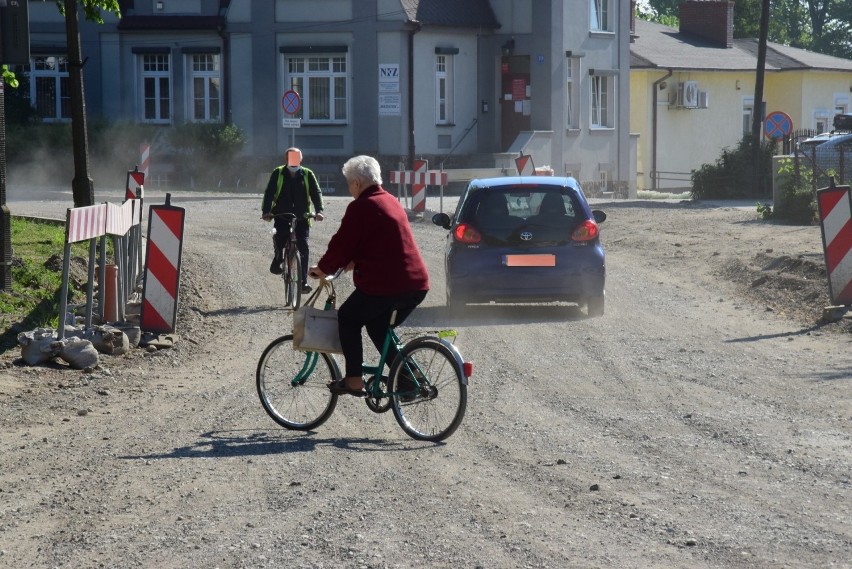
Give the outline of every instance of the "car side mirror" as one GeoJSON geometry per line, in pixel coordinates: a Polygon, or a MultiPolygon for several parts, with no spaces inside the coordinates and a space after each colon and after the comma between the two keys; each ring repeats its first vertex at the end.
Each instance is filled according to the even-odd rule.
{"type": "Polygon", "coordinates": [[[604,222],[605,221],[607,217],[606,213],[601,210],[593,210],[592,213],[596,223],[600,224],[604,222]]]}
{"type": "Polygon", "coordinates": [[[451,227],[451,221],[449,216],[445,213],[438,213],[432,216],[432,220],[433,224],[437,225],[445,229],[449,230],[451,227]]]}

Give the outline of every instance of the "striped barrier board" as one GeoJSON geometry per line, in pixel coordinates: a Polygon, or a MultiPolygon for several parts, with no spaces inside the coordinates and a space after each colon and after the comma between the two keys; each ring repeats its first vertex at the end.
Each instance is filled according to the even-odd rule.
{"type": "Polygon", "coordinates": [[[143,198],[143,190],[145,175],[145,173],[137,170],[127,172],[126,194],[125,199],[143,198]]]}
{"type": "Polygon", "coordinates": [[[830,297],[834,305],[852,305],[852,193],[849,186],[833,186],[817,190],[817,196],[826,266],[828,276],[830,297]]]}
{"type": "Polygon", "coordinates": [[[162,333],[174,332],[178,305],[180,270],[185,214],[184,208],[170,206],[170,194],[166,194],[166,205],[158,206],[151,206],[149,210],[149,223],[145,272],[140,320],[140,327],[142,331],[162,333]]]}
{"type": "Polygon", "coordinates": [[[66,219],[66,243],[73,243],[103,236],[106,228],[108,210],[106,204],[98,204],[100,205],[87,206],[68,209],[66,219]]]}
{"type": "Polygon", "coordinates": [[[397,184],[412,184],[416,183],[434,186],[445,186],[448,182],[448,173],[443,171],[435,170],[429,170],[425,172],[401,171],[390,171],[390,182],[397,184]]]}
{"type": "Polygon", "coordinates": [[[536,174],[534,164],[531,155],[522,155],[515,159],[516,166],[519,176],[531,176],[536,174]]]}
{"type": "Polygon", "coordinates": [[[107,217],[105,227],[105,233],[111,235],[122,236],[126,234],[133,225],[135,225],[134,212],[136,208],[133,200],[128,200],[119,205],[110,203],[104,204],[107,208],[107,217]]]}

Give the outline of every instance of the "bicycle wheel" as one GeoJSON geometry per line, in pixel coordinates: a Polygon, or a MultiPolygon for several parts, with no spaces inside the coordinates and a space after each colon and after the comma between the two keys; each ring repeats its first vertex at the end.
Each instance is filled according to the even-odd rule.
{"type": "Polygon", "coordinates": [[[389,377],[392,392],[399,391],[400,377],[410,370],[418,380],[420,387],[418,391],[402,391],[391,396],[391,405],[397,421],[406,434],[417,440],[441,441],[453,434],[460,425],[466,410],[467,387],[463,372],[450,349],[436,338],[422,337],[408,342],[401,351],[402,356],[395,361],[389,377]]]}
{"type": "Polygon", "coordinates": [[[324,423],[331,415],[336,407],[338,396],[331,393],[326,384],[340,377],[339,369],[333,357],[325,353],[303,352],[294,350],[292,346],[292,335],[285,335],[271,342],[264,351],[259,360],[256,373],[256,381],[257,391],[265,411],[280,425],[286,428],[296,430],[310,430],[324,423]]]}
{"type": "Polygon", "coordinates": [[[301,282],[301,264],[300,257],[295,247],[293,246],[287,248],[285,255],[283,277],[285,284],[285,304],[295,311],[300,305],[302,283],[301,282]]]}

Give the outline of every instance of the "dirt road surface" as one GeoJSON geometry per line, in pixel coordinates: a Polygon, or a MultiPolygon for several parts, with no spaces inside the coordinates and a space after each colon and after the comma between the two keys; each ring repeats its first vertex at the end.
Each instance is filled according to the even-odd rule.
{"type": "MultiPolygon", "coordinates": [[[[432,291],[406,324],[410,336],[449,327],[458,330],[457,347],[474,367],[465,422],[443,445],[408,439],[389,414],[375,415],[357,398],[342,398],[330,420],[312,433],[285,431],[264,414],[255,391],[255,365],[265,345],[291,328],[280,280],[269,274],[270,226],[259,220],[260,195],[174,195],[171,203],[188,209],[176,347],[103,359],[92,374],[53,366],[26,368],[9,352],[0,361],[0,567],[35,567],[552,568],[852,567],[852,403],[849,320],[825,325],[818,320],[828,298],[819,228],[776,225],[759,220],[754,207],[668,202],[599,202],[609,217],[602,227],[608,267],[606,315],[590,320],[575,306],[475,306],[454,315],[444,308],[442,253],[446,232],[426,221],[412,224],[432,275],[432,291]]],[[[331,196],[325,221],[313,225],[313,253],[323,251],[349,200],[331,196]]],[[[23,200],[12,202],[12,213],[62,214],[71,202],[23,200]]],[[[162,203],[162,195],[148,191],[147,204],[162,203]]],[[[339,286],[344,298],[352,288],[347,276],[339,286]]]]}

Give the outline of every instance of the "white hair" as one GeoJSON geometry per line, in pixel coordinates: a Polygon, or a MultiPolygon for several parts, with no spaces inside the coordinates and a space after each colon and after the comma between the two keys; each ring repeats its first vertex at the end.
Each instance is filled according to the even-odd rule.
{"type": "Polygon", "coordinates": [[[364,155],[360,155],[351,158],[345,162],[342,168],[342,172],[348,182],[356,180],[367,186],[372,185],[382,185],[381,168],[377,160],[370,156],[364,155]]]}

